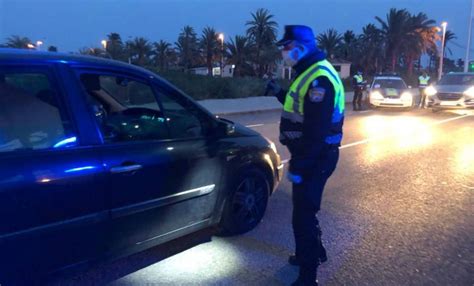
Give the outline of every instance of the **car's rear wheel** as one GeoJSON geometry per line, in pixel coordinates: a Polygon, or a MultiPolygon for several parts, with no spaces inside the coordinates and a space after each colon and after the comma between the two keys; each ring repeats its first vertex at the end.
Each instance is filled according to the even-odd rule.
{"type": "Polygon", "coordinates": [[[270,187],[267,178],[263,172],[256,168],[251,168],[240,173],[236,181],[231,185],[232,189],[226,202],[220,225],[221,233],[225,235],[233,235],[242,234],[251,230],[257,226],[263,217],[268,203],[270,187]]]}

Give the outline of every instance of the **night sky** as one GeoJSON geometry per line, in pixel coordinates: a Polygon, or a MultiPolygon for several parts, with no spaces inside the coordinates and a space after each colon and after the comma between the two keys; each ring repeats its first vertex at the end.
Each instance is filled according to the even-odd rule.
{"type": "Polygon", "coordinates": [[[423,12],[439,23],[447,20],[449,29],[459,37],[449,46],[453,53],[452,58],[464,58],[467,35],[467,26],[470,9],[470,0],[400,0],[396,1],[380,0],[256,0],[174,0],[37,0],[0,0],[0,42],[4,42],[6,37],[15,34],[29,37],[34,41],[42,39],[46,46],[53,45],[58,46],[61,51],[75,51],[83,47],[100,46],[100,42],[109,32],[117,32],[122,35],[123,41],[135,36],[143,36],[155,42],[161,39],[174,43],[181,28],[185,25],[193,26],[199,35],[203,27],[210,25],[220,32],[224,32],[227,40],[229,36],[245,33],[245,22],[250,19],[250,13],[259,8],[269,9],[280,26],[280,33],[285,24],[305,24],[310,26],[318,33],[332,27],[341,32],[351,28],[358,34],[364,25],[375,22],[375,15],[384,18],[391,7],[406,8],[413,13],[423,12]]]}

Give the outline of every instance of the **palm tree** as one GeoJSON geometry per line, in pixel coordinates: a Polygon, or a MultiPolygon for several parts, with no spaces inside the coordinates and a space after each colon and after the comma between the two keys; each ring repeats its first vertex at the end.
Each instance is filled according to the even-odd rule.
{"type": "Polygon", "coordinates": [[[123,58],[124,47],[123,44],[121,37],[118,33],[110,33],[107,37],[107,43],[106,48],[107,52],[112,59],[119,59],[123,58]]]}
{"type": "Polygon", "coordinates": [[[231,64],[235,65],[234,74],[235,77],[246,75],[253,75],[253,69],[250,63],[250,59],[253,48],[252,44],[249,38],[245,36],[235,36],[235,39],[231,39],[226,45],[227,51],[227,56],[231,64]]]}
{"type": "Polygon", "coordinates": [[[446,51],[448,51],[451,56],[452,54],[452,53],[451,49],[447,47],[447,44],[451,41],[455,39],[457,39],[457,37],[454,32],[450,31],[452,30],[447,30],[445,34],[444,41],[444,58],[446,55],[446,51]]]}
{"type": "Polygon", "coordinates": [[[258,76],[261,77],[263,76],[265,72],[264,68],[267,63],[262,60],[262,54],[263,50],[273,45],[276,40],[277,30],[278,26],[277,22],[273,20],[274,16],[267,9],[259,8],[256,12],[251,14],[252,20],[246,22],[247,30],[247,34],[250,39],[255,43],[255,62],[257,66],[258,76]]]}
{"type": "Polygon", "coordinates": [[[150,42],[146,39],[142,37],[137,37],[130,41],[127,41],[126,45],[129,52],[130,58],[132,59],[133,63],[142,66],[146,65],[152,52],[152,46],[150,42]]]}
{"type": "Polygon", "coordinates": [[[180,60],[180,65],[186,69],[190,68],[199,62],[199,56],[198,43],[197,36],[194,30],[191,26],[185,26],[179,35],[178,40],[175,44],[176,44],[180,60]]]}
{"type": "Polygon", "coordinates": [[[7,40],[4,46],[9,48],[28,49],[28,44],[31,44],[31,40],[27,37],[23,37],[16,35],[12,35],[5,40],[7,40]]]}
{"type": "Polygon", "coordinates": [[[423,13],[420,13],[416,15],[411,15],[406,24],[405,31],[406,33],[404,45],[400,47],[403,55],[404,63],[408,70],[408,74],[411,75],[413,71],[414,60],[418,60],[419,63],[421,56],[425,53],[432,47],[436,45],[437,35],[437,29],[434,25],[435,21],[429,19],[427,15],[423,13]]]}
{"type": "Polygon", "coordinates": [[[353,31],[352,30],[348,30],[343,34],[342,38],[342,42],[340,46],[341,48],[341,55],[344,59],[352,61],[355,50],[357,50],[357,38],[353,31]]]}
{"type": "Polygon", "coordinates": [[[386,17],[386,21],[385,21],[378,17],[374,17],[381,25],[382,33],[384,37],[386,52],[387,57],[391,59],[391,68],[393,72],[400,57],[401,47],[406,39],[407,33],[407,24],[410,19],[410,13],[405,9],[397,10],[396,8],[392,8],[386,17]]]}
{"type": "Polygon", "coordinates": [[[382,32],[373,24],[367,24],[363,29],[363,33],[359,37],[358,42],[358,48],[357,53],[354,58],[356,59],[356,64],[358,67],[363,69],[364,73],[374,73],[378,71],[381,71],[380,64],[383,60],[384,53],[383,52],[383,41],[382,32]]]}
{"type": "Polygon", "coordinates": [[[328,29],[327,31],[317,36],[318,44],[319,48],[326,52],[326,53],[330,58],[335,56],[341,47],[343,40],[342,36],[334,29],[328,29]]]}
{"type": "Polygon", "coordinates": [[[164,71],[162,70],[168,69],[169,66],[172,58],[172,53],[174,52],[171,44],[163,40],[158,41],[160,42],[155,42],[154,45],[155,62],[159,69],[159,70],[164,71]]]}
{"type": "Polygon", "coordinates": [[[218,35],[215,30],[215,29],[210,27],[206,27],[203,31],[201,37],[200,44],[203,56],[206,62],[206,65],[208,69],[208,76],[212,76],[213,63],[217,54],[221,53],[218,39],[218,35]]]}

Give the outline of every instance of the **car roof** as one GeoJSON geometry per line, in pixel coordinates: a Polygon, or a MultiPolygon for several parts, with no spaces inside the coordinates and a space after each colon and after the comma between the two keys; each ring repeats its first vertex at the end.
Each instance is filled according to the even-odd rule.
{"type": "Polygon", "coordinates": [[[469,75],[474,76],[474,72],[448,72],[450,73],[445,74],[445,76],[450,75],[469,75]]]}
{"type": "Polygon", "coordinates": [[[388,80],[404,80],[400,77],[396,76],[375,76],[374,79],[375,81],[375,79],[388,80]]]}
{"type": "Polygon", "coordinates": [[[119,61],[92,56],[79,55],[75,54],[70,54],[58,52],[46,52],[24,49],[0,48],[0,61],[6,60],[11,61],[55,61],[64,63],[79,64],[83,64],[95,66],[104,66],[132,70],[139,72],[146,73],[147,75],[156,77],[156,75],[148,70],[140,67],[119,61]]]}

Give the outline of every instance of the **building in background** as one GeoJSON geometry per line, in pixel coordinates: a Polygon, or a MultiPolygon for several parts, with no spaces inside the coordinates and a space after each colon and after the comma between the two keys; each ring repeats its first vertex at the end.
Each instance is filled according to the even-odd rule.
{"type": "MultiPolygon", "coordinates": [[[[223,68],[223,72],[221,73],[221,69],[219,65],[215,65],[212,70],[212,76],[217,77],[221,77],[221,74],[222,74],[222,77],[233,77],[234,75],[235,65],[225,65],[223,68]]],[[[206,67],[198,67],[194,68],[191,68],[190,71],[193,74],[199,75],[203,75],[207,76],[208,74],[208,68],[206,67]]]]}

